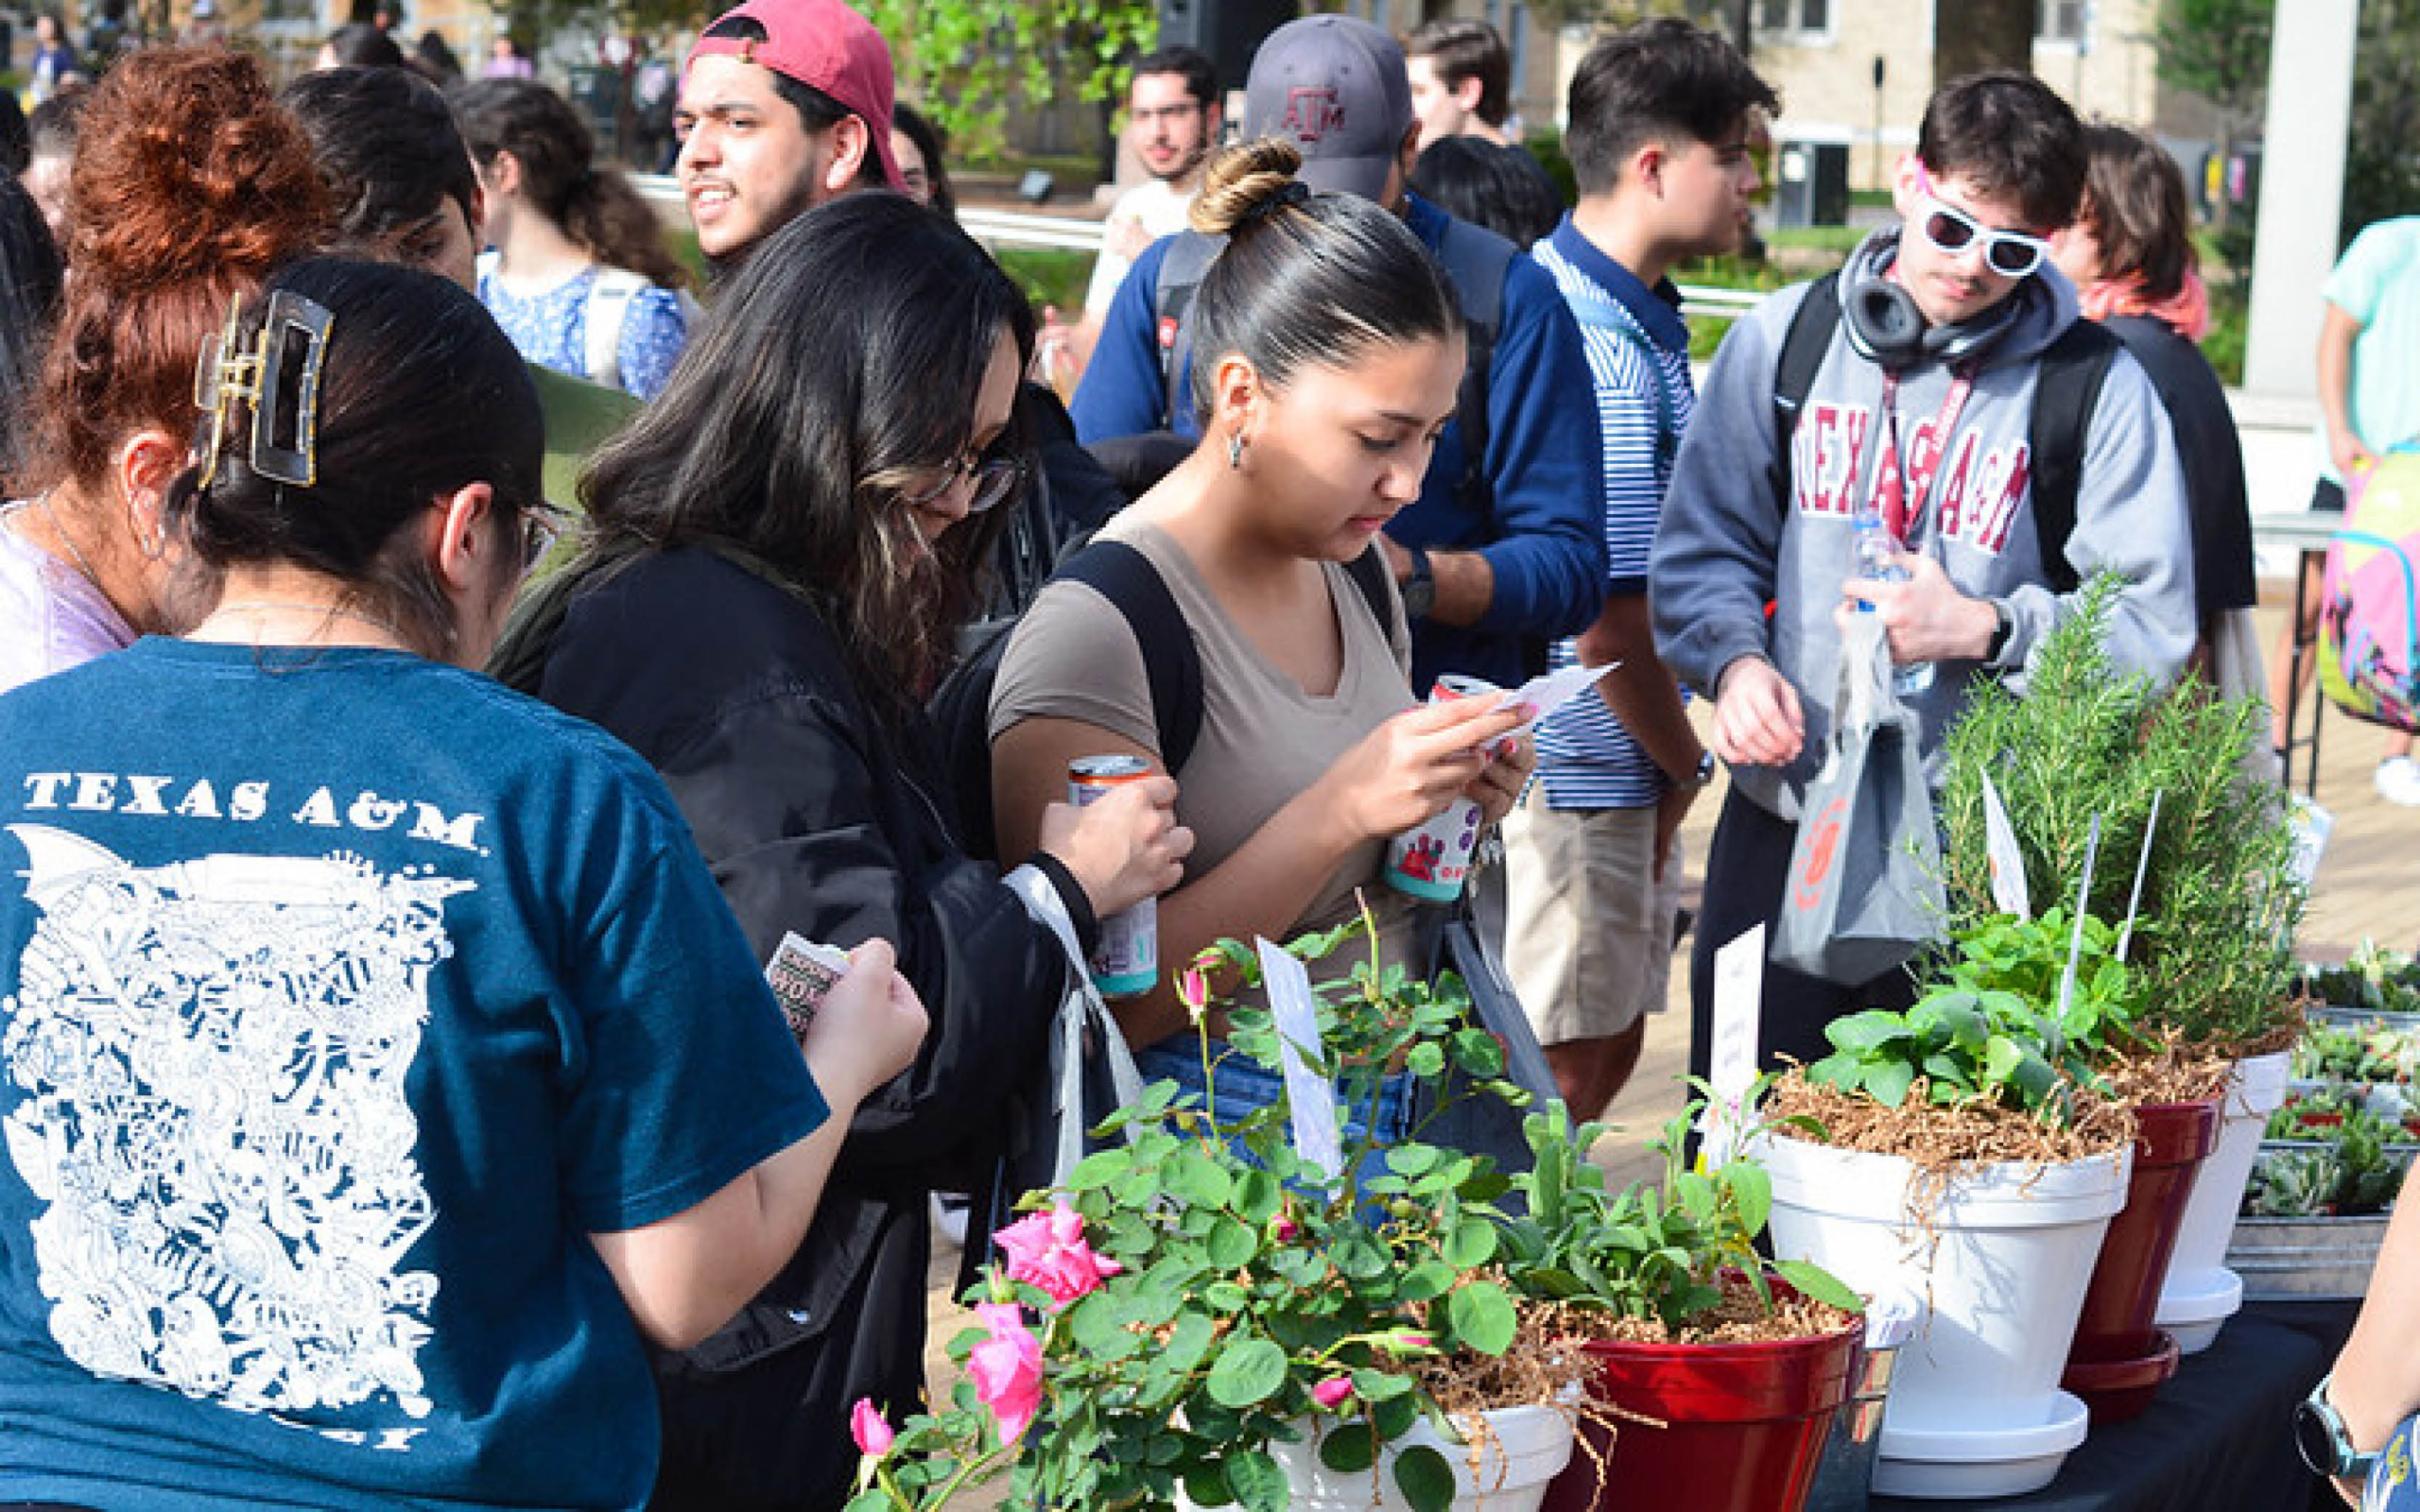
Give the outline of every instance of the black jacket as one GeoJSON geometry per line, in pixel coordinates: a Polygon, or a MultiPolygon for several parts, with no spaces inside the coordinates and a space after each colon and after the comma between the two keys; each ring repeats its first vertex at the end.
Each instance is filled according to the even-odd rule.
{"type": "Polygon", "coordinates": [[[2169,416],[2186,484],[2192,536],[2194,579],[2201,630],[2206,637],[2218,616],[2231,610],[2252,608],[2256,604],[2256,561],[2245,475],[2235,424],[2220,380],[2196,346],[2163,322],[2150,316],[2120,316],[2103,322],[2143,367],[2169,416]]]}
{"type": "Polygon", "coordinates": [[[936,800],[935,756],[918,731],[893,738],[856,697],[837,641],[806,601],[734,560],[700,549],[643,555],[591,583],[552,584],[554,615],[525,616],[497,660],[499,676],[620,737],[661,772],[757,953],[768,959],[786,931],[842,948],[886,936],[930,1014],[932,1030],[915,1065],[859,1108],[805,1244],[784,1275],[706,1346],[659,1363],[666,1442],[657,1506],[828,1508],[840,1504],[856,1458],[845,1419],[857,1397],[872,1397],[898,1420],[915,1408],[923,1383],[929,1192],[990,1166],[1011,1089],[1039,1084],[1046,1033],[1065,990],[1065,954],[984,863],[968,859],[936,800]]]}

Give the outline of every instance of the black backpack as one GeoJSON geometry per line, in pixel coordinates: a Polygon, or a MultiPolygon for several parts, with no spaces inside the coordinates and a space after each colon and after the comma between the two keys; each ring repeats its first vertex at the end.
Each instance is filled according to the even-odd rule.
{"type": "MultiPolygon", "coordinates": [[[[1053,576],[1088,584],[1111,603],[1126,621],[1142,654],[1150,694],[1158,744],[1166,771],[1179,775],[1199,739],[1203,709],[1202,666],[1191,628],[1159,572],[1142,552],[1122,541],[1096,539],[1075,551],[1053,576]]],[[[992,800],[989,706],[1010,635],[994,633],[956,667],[935,694],[931,707],[945,758],[962,843],[970,854],[991,858],[994,850],[994,817],[992,800]]],[[[1349,575],[1391,639],[1396,630],[1385,558],[1374,546],[1346,566],[1349,575]]]]}
{"type": "MultiPolygon", "coordinates": [[[[1505,282],[1519,249],[1510,241],[1484,229],[1449,216],[1436,255],[1461,301],[1466,330],[1467,356],[1455,404],[1465,465],[1456,486],[1457,500],[1473,512],[1485,512],[1493,498],[1485,466],[1488,433],[1488,381],[1494,345],[1501,320],[1505,282]]],[[[1176,416],[1190,411],[1191,308],[1203,278],[1224,245],[1224,238],[1187,229],[1177,233],[1160,267],[1154,294],[1155,326],[1164,393],[1164,419],[1172,426],[1176,416]]]]}
{"type": "MultiPolygon", "coordinates": [[[[2031,509],[2048,583],[2058,593],[2072,593],[2080,581],[2065,552],[2075,524],[2083,458],[2097,401],[2111,364],[2123,344],[2096,321],[2078,318],[2041,355],[2028,433],[2032,471],[2031,489],[2031,509]]],[[[1793,438],[1799,416],[1841,318],[1837,272],[1814,282],[1790,320],[1777,362],[1773,399],[1776,437],[1775,463],[1771,471],[1774,497],[1785,513],[1790,507],[1793,438]]]]}

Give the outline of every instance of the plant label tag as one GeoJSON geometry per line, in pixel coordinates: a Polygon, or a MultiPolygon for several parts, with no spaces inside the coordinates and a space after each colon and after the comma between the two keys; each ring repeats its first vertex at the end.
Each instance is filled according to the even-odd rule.
{"type": "Polygon", "coordinates": [[[2290,819],[2294,844],[2287,868],[2289,875],[2306,890],[2311,886],[2332,833],[2333,814],[2306,795],[2291,797],[2290,819]]]}
{"type": "Polygon", "coordinates": [[[823,998],[851,966],[847,954],[834,947],[809,941],[793,932],[786,932],[766,969],[766,977],[781,1005],[793,1036],[803,1043],[823,998]]]}
{"type": "Polygon", "coordinates": [[[1745,1102],[1756,1077],[1762,975],[1766,954],[1766,927],[1760,923],[1717,950],[1714,972],[1713,1034],[1709,1062],[1710,1099],[1701,1125],[1703,1150],[1709,1168],[1720,1166],[1731,1158],[1741,1134],[1749,1125],[1745,1102]]]}
{"type": "Polygon", "coordinates": [[[1328,1078],[1305,1057],[1302,1046],[1323,1046],[1312,988],[1305,966],[1277,944],[1256,936],[1255,946],[1274,1024],[1281,1040],[1281,1054],[1295,1150],[1301,1159],[1335,1178],[1343,1173],[1342,1143],[1337,1117],[1334,1088],[1328,1078]]]}
{"type": "Polygon", "coordinates": [[[1981,778],[1985,824],[1987,865],[1995,905],[2000,912],[2030,920],[2031,911],[2027,880],[2020,850],[2001,797],[1988,773],[1981,778]]]}

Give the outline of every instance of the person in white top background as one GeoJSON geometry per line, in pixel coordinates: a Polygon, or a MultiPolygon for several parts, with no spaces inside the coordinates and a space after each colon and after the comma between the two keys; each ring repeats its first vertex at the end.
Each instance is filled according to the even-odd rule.
{"type": "MultiPolygon", "coordinates": [[[[1105,222],[1102,249],[1096,263],[1080,322],[1069,335],[1065,351],[1078,369],[1088,356],[1112,301],[1137,256],[1153,242],[1184,229],[1191,205],[1201,190],[1204,162],[1221,139],[1223,122],[1212,60],[1194,48],[1177,45],[1146,55],[1131,70],[1128,100],[1128,140],[1151,178],[1120,195],[1105,222]]],[[[1052,319],[1043,334],[1044,344],[1050,344],[1058,323],[1052,319]]],[[[1066,374],[1070,389],[1076,373],[1066,374]]]]}

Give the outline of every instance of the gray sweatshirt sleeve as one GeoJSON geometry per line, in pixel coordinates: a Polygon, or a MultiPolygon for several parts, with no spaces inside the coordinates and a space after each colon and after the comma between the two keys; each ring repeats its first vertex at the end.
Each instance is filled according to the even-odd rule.
{"type": "MultiPolygon", "coordinates": [[[[2112,665],[2119,673],[2144,673],[2164,680],[2176,675],[2192,650],[2197,631],[2190,528],[2184,481],[2169,422],[2146,374],[2131,354],[2120,352],[2112,362],[2095,406],[2078,489],[2077,520],[2066,552],[2081,581],[2112,571],[2124,581],[2114,602],[2104,642],[2112,665]]],[[[2073,595],[2057,595],[2042,585],[2014,589],[2007,599],[2014,627],[1997,665],[2022,669],[2035,648],[2073,609],[2073,595]]]]}
{"type": "Polygon", "coordinates": [[[1680,448],[1650,560],[1650,594],[1658,654],[1683,682],[1710,696],[1723,669],[1741,656],[1768,654],[1765,605],[1773,595],[1786,506],[1775,494],[1773,387],[1779,345],[1805,290],[1804,285],[1780,292],[1737,321],[1720,347],[1680,448]]]}

